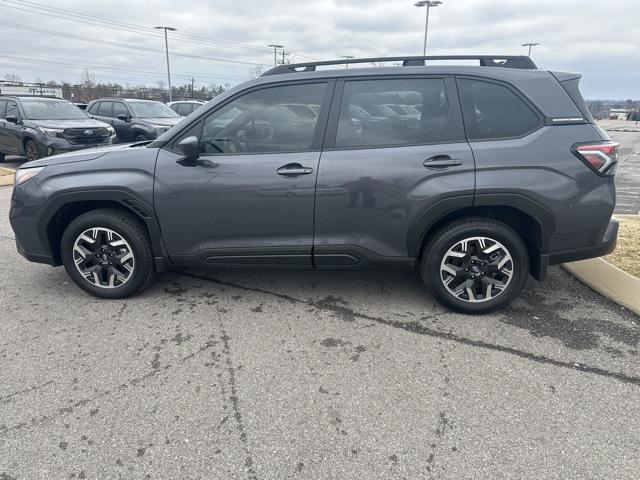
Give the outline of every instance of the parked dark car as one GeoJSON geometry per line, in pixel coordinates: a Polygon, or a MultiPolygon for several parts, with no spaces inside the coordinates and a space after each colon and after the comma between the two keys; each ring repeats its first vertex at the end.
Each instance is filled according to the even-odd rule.
{"type": "Polygon", "coordinates": [[[167,105],[179,115],[185,117],[183,116],[187,116],[205,104],[205,102],[197,100],[179,100],[181,101],[168,102],[167,105]]]}
{"type": "Polygon", "coordinates": [[[65,99],[31,96],[0,96],[0,161],[4,160],[5,155],[14,155],[25,156],[29,161],[61,153],[111,144],[116,135],[114,129],[107,124],[90,118],[82,111],[65,99]]]}
{"type": "Polygon", "coordinates": [[[162,102],[147,100],[112,98],[103,98],[88,103],[87,111],[91,117],[108,123],[115,129],[118,141],[122,143],[136,142],[155,139],[181,120],[181,116],[162,102]]]}
{"type": "Polygon", "coordinates": [[[616,245],[618,223],[612,216],[615,203],[614,177],[619,148],[593,120],[578,89],[580,75],[539,70],[528,57],[479,57],[480,66],[424,66],[425,61],[444,57],[384,58],[379,61],[404,61],[404,67],[331,69],[315,71],[316,67],[356,62],[327,62],[279,66],[258,78],[224,93],[154,141],[55,157],[27,163],[17,171],[10,216],[19,252],[32,261],[64,266],[72,279],[87,292],[103,298],[120,298],[135,294],[149,285],[155,273],[169,266],[186,268],[229,267],[295,267],[315,269],[361,269],[369,266],[417,268],[432,296],[449,308],[469,313],[488,312],[509,304],[518,295],[530,274],[541,281],[550,265],[609,254],[616,245]],[[361,109],[374,105],[403,105],[408,101],[422,106],[421,115],[400,132],[391,121],[360,122],[361,109]],[[320,105],[318,116],[297,117],[287,105],[320,105]]]}

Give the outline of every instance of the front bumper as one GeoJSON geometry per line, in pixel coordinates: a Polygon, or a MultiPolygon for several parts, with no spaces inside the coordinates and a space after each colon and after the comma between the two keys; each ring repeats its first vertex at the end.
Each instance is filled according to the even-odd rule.
{"type": "Polygon", "coordinates": [[[45,197],[35,180],[30,180],[24,184],[14,187],[9,214],[10,223],[15,235],[16,247],[19,253],[29,261],[53,265],[57,265],[51,250],[50,245],[43,239],[38,227],[38,217],[45,201],[45,197]]]}
{"type": "Polygon", "coordinates": [[[619,223],[616,219],[612,217],[600,241],[596,244],[584,247],[559,251],[555,251],[540,255],[538,265],[536,265],[532,272],[535,278],[539,280],[543,279],[549,266],[603,256],[612,252],[616,246],[619,223]]]}
{"type": "Polygon", "coordinates": [[[78,144],[72,143],[65,139],[61,138],[53,138],[47,137],[40,142],[42,146],[46,151],[40,153],[44,156],[49,156],[57,154],[75,151],[102,146],[108,146],[114,143],[115,135],[112,135],[107,142],[83,144],[78,144]]]}

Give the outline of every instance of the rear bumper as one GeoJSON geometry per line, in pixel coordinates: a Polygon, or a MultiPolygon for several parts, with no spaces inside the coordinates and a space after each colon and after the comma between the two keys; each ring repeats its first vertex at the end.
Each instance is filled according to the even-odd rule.
{"type": "Polygon", "coordinates": [[[615,218],[612,217],[600,241],[596,244],[584,247],[559,251],[550,252],[539,256],[539,263],[532,272],[536,279],[541,280],[545,277],[548,266],[603,256],[612,252],[616,246],[619,223],[615,218]]]}

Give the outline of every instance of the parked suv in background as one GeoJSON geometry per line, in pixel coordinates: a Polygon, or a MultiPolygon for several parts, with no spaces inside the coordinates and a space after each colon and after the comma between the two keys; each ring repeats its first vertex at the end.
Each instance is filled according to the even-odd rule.
{"type": "Polygon", "coordinates": [[[63,99],[31,96],[0,96],[0,161],[4,160],[5,155],[16,155],[25,156],[29,161],[56,154],[110,144],[115,137],[115,130],[107,124],[89,118],[85,113],[69,102],[63,99]]]}
{"type": "Polygon", "coordinates": [[[63,266],[82,289],[102,298],[122,298],[140,291],[150,283],[154,273],[167,267],[292,267],[326,269],[358,269],[370,266],[418,268],[431,295],[450,308],[469,313],[488,312],[507,305],[519,294],[529,274],[542,281],[549,265],[607,254],[615,247],[618,225],[612,217],[615,201],[614,177],[618,148],[594,122],[578,90],[579,75],[539,70],[528,57],[456,57],[390,58],[280,66],[253,80],[224,93],[151,143],[116,147],[31,162],[17,172],[10,217],[19,251],[29,260],[63,266]],[[317,66],[404,60],[403,67],[317,70],[317,66]],[[390,106],[411,106],[422,114],[399,129],[396,113],[383,120],[390,106]],[[479,59],[480,66],[424,66],[425,59],[479,59]],[[320,105],[316,116],[297,115],[290,105],[320,105]],[[368,122],[362,111],[376,111],[368,122]]]}
{"type": "Polygon", "coordinates": [[[90,102],[87,107],[87,112],[94,118],[108,123],[115,129],[118,141],[122,143],[131,142],[136,142],[155,139],[181,120],[181,116],[176,113],[163,103],[157,101],[133,99],[104,98],[90,102]]]}
{"type": "Polygon", "coordinates": [[[167,105],[180,116],[187,116],[205,104],[205,102],[197,100],[182,100],[180,101],[168,102],[167,105]]]}

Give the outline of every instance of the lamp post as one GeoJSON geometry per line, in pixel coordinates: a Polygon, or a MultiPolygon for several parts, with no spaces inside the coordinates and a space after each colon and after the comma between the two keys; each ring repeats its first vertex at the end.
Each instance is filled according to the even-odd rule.
{"type": "Polygon", "coordinates": [[[160,30],[164,30],[165,42],[166,61],[167,65],[168,84],[169,92],[169,101],[172,102],[172,90],[171,83],[170,68],[169,57],[168,42],[167,31],[176,31],[177,29],[173,27],[163,26],[157,26],[153,28],[160,30]]]}
{"type": "Polygon", "coordinates": [[[527,47],[528,47],[528,56],[531,57],[531,55],[532,47],[540,45],[539,43],[525,43],[520,46],[527,47]]]}
{"type": "Polygon", "coordinates": [[[426,7],[425,31],[424,35],[423,56],[426,56],[427,38],[428,31],[429,13],[430,8],[439,6],[443,2],[439,0],[421,0],[413,4],[417,7],[426,7]]]}
{"type": "MultiPolygon", "coordinates": [[[[354,57],[355,56],[348,55],[344,55],[340,57],[343,58],[347,60],[353,59],[354,57]]],[[[347,69],[348,69],[349,64],[347,62],[345,65],[346,70],[347,69]]]]}
{"type": "Polygon", "coordinates": [[[271,44],[267,46],[270,47],[274,48],[274,66],[278,65],[277,64],[277,57],[278,49],[282,49],[284,48],[283,45],[275,44],[271,44]]]}

